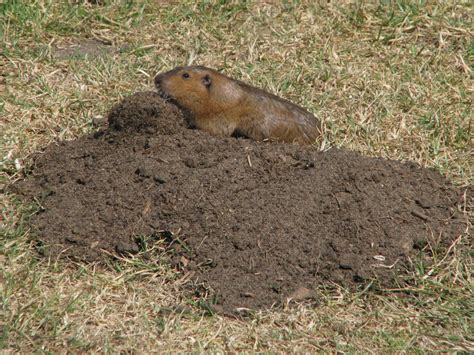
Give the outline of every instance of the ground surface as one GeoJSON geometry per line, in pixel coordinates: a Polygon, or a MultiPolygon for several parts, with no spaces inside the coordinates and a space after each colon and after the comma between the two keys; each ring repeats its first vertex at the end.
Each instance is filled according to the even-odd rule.
{"type": "MultiPolygon", "coordinates": [[[[98,1],[0,0],[0,195],[2,210],[0,221],[0,350],[19,352],[91,351],[96,352],[208,351],[335,352],[395,352],[474,351],[472,200],[465,192],[474,182],[472,101],[473,23],[472,1],[335,1],[269,2],[106,0],[98,1]],[[357,164],[374,164],[387,175],[372,178],[373,171],[358,172],[365,182],[343,175],[333,185],[344,184],[349,191],[335,193],[329,209],[350,217],[344,235],[356,226],[373,225],[368,214],[397,216],[394,210],[380,211],[373,204],[365,219],[361,208],[345,213],[345,208],[374,201],[384,207],[388,202],[364,195],[383,181],[392,181],[394,189],[414,198],[400,215],[408,222],[395,225],[401,235],[416,225],[429,242],[383,248],[407,252],[395,266],[404,270],[371,268],[377,272],[398,271],[397,287],[376,282],[367,290],[363,283],[346,282],[355,271],[334,262],[335,274],[340,273],[341,284],[317,282],[314,299],[269,310],[265,307],[242,319],[209,312],[210,289],[200,288],[194,295],[196,277],[210,285],[211,276],[223,265],[203,265],[210,273],[197,275],[192,257],[177,248],[169,233],[139,236],[138,252],[132,241],[106,249],[115,255],[97,262],[62,257],[51,248],[38,255],[37,234],[33,234],[31,223],[40,224],[39,203],[25,204],[9,188],[21,179],[33,156],[56,154],[71,171],[61,171],[65,183],[54,185],[59,197],[68,195],[60,189],[74,186],[79,191],[91,191],[95,176],[79,174],[79,183],[66,180],[87,163],[100,176],[106,176],[99,166],[108,164],[79,155],[67,161],[59,152],[73,155],[73,147],[84,150],[86,142],[91,150],[104,146],[114,158],[120,152],[136,159],[130,147],[144,154],[133,172],[117,166],[110,173],[121,173],[136,192],[149,183],[151,193],[161,189],[171,196],[186,198],[178,191],[169,191],[172,170],[188,195],[197,191],[185,189],[185,174],[193,185],[201,173],[226,165],[253,182],[247,188],[259,193],[259,177],[294,192],[296,187],[278,179],[288,175],[301,179],[297,186],[313,189],[325,188],[307,180],[329,173],[303,164],[328,165],[323,156],[340,163],[345,158],[349,169],[357,169],[357,164]],[[185,64],[206,65],[299,104],[318,116],[323,126],[323,138],[319,146],[298,156],[299,148],[259,148],[251,142],[234,140],[226,146],[236,150],[213,151],[207,140],[199,159],[185,161],[184,153],[194,156],[188,139],[178,147],[171,140],[179,127],[171,127],[164,141],[170,144],[169,151],[151,140],[144,150],[145,131],[121,147],[122,137],[107,143],[107,136],[88,138],[106,118],[110,108],[132,94],[152,90],[154,75],[185,64]],[[436,248],[438,240],[448,241],[453,220],[437,220],[445,215],[440,206],[454,203],[449,192],[453,188],[440,175],[455,186],[461,197],[456,207],[468,226],[447,248],[436,248]],[[415,201],[432,186],[439,205],[427,207],[433,199],[415,201]],[[380,158],[414,163],[438,173],[395,162],[385,163],[380,158]],[[167,163],[148,159],[158,154],[176,158],[167,163]],[[406,187],[406,180],[416,176],[426,183],[406,187]],[[389,180],[402,166],[400,181],[389,180]],[[151,176],[146,170],[160,168],[159,176],[151,176]],[[437,184],[448,188],[443,196],[437,184]]],[[[169,228],[177,238],[188,236],[187,246],[194,243],[185,222],[204,201],[199,198],[188,205],[179,200],[150,205],[150,213],[165,213],[161,206],[179,206],[182,212],[170,223],[170,216],[152,217],[142,202],[151,196],[136,195],[132,201],[118,201],[104,210],[169,222],[169,228]],[[134,214],[121,208],[128,203],[141,208],[134,214]]],[[[236,224],[230,211],[237,201],[214,182],[218,178],[238,186],[241,175],[216,175],[204,180],[214,184],[200,187],[211,197],[224,196],[212,208],[226,213],[218,217],[204,210],[195,224],[210,231],[225,221],[236,224]]],[[[96,201],[113,200],[112,186],[123,187],[117,177],[94,196],[96,201]]],[[[97,205],[84,212],[96,226],[116,218],[96,212],[97,205]]],[[[257,200],[248,190],[231,191],[256,203],[263,212],[279,207],[257,200]]],[[[29,177],[31,194],[52,188],[48,181],[38,188],[36,177],[29,177]]],[[[389,254],[370,259],[370,264],[392,265],[389,254]]],[[[359,228],[369,239],[393,219],[386,219],[372,231],[359,228]]],[[[57,221],[43,229],[52,231],[51,241],[66,242],[53,229],[57,221]]],[[[38,179],[54,166],[45,160],[42,167],[37,166],[38,179]]],[[[81,239],[69,235],[73,249],[79,252],[81,239]]],[[[200,132],[190,131],[188,136],[198,143],[203,139],[200,132]]],[[[326,215],[319,221],[309,219],[318,227],[334,216],[326,215]]],[[[264,198],[276,202],[285,193],[279,192],[264,198]]],[[[282,284],[281,295],[283,299],[293,288],[282,284]]],[[[291,201],[280,201],[286,210],[295,211],[291,201]]],[[[296,297],[311,295],[298,285],[296,297]]],[[[303,231],[289,224],[289,236],[303,231]]],[[[251,248],[256,238],[243,236],[251,248]]],[[[122,229],[135,235],[128,223],[122,229]]],[[[248,294],[245,303],[259,299],[248,294]]],[[[81,225],[78,230],[83,232],[92,227],[81,225]]],[[[402,239],[420,240],[407,234],[402,239]]],[[[390,196],[391,192],[384,189],[381,196],[390,196]]],[[[317,228],[310,235],[322,235],[317,228]]],[[[71,199],[70,208],[79,209],[71,199]]],[[[209,246],[227,248],[223,243],[209,246]]],[[[47,202],[55,196],[42,196],[47,202]]]]}
{"type": "Polygon", "coordinates": [[[406,276],[407,260],[414,259],[427,244],[432,248],[448,247],[465,230],[467,222],[456,209],[464,191],[453,187],[437,172],[413,164],[366,157],[346,150],[332,149],[322,153],[313,147],[257,142],[245,139],[212,137],[206,133],[187,129],[179,111],[152,92],[135,94],[116,106],[109,115],[110,129],[73,141],[54,144],[35,157],[30,176],[13,187],[40,203],[41,209],[31,220],[44,255],[60,255],[86,261],[96,261],[114,254],[138,254],[145,238],[166,240],[175,251],[170,256],[185,270],[192,272],[190,280],[204,283],[217,307],[229,313],[242,308],[254,310],[280,304],[290,297],[313,290],[320,284],[363,285],[375,278],[385,286],[395,286],[396,273],[406,276]]]}

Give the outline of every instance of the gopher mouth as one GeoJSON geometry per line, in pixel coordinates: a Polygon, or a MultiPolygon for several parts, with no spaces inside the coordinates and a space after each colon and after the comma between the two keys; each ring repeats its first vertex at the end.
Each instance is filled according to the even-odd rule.
{"type": "Polygon", "coordinates": [[[160,85],[155,85],[155,90],[161,98],[165,99],[165,100],[169,101],[173,99],[173,97],[168,94],[160,85]]]}

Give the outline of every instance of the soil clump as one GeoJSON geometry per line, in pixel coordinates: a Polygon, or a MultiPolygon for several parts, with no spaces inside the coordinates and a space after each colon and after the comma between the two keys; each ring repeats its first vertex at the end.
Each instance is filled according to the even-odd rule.
{"type": "Polygon", "coordinates": [[[234,312],[237,308],[260,309],[280,304],[293,295],[297,299],[310,297],[313,289],[320,284],[364,285],[373,279],[386,286],[400,282],[411,267],[407,260],[415,258],[426,245],[436,249],[446,247],[463,232],[466,223],[456,207],[462,193],[435,171],[414,164],[362,156],[354,152],[336,149],[321,153],[314,148],[295,145],[256,142],[246,139],[215,137],[203,132],[186,128],[181,111],[152,92],[142,92],[126,98],[109,112],[109,127],[94,134],[48,146],[44,151],[35,155],[26,178],[13,185],[13,190],[29,200],[40,201],[41,210],[30,219],[34,234],[45,254],[62,256],[85,261],[97,261],[115,254],[139,253],[145,237],[167,240],[176,257],[170,260],[171,264],[193,273],[192,280],[210,289],[219,310],[234,312]]]}

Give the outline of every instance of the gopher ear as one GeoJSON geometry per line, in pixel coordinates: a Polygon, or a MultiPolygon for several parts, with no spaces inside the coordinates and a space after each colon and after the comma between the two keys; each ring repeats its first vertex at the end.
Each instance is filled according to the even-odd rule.
{"type": "Polygon", "coordinates": [[[207,87],[209,88],[210,87],[212,82],[210,77],[211,76],[207,75],[202,78],[202,80],[203,84],[207,87]]]}

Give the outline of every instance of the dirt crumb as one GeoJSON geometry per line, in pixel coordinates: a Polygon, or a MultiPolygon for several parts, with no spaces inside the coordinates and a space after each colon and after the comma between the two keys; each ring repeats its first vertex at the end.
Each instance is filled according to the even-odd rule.
{"type": "Polygon", "coordinates": [[[33,158],[30,172],[25,179],[15,184],[12,190],[28,199],[40,201],[42,208],[30,221],[43,253],[88,261],[100,260],[114,254],[139,253],[141,246],[140,237],[149,236],[181,241],[185,247],[179,248],[180,243],[171,243],[177,254],[175,265],[183,269],[194,268],[194,281],[205,285],[215,296],[218,308],[230,313],[238,309],[261,309],[280,304],[290,298],[301,300],[313,297],[312,291],[317,285],[334,283],[351,286],[363,285],[374,279],[385,285],[398,283],[408,267],[407,257],[415,258],[424,244],[434,248],[446,246],[462,233],[465,222],[457,210],[458,199],[462,192],[454,187],[434,170],[422,168],[416,164],[365,157],[351,151],[335,149],[324,152],[296,145],[264,143],[243,139],[213,137],[203,132],[186,128],[181,112],[152,92],[134,94],[112,108],[108,117],[109,127],[97,133],[75,140],[51,145],[33,158]]]}
{"type": "Polygon", "coordinates": [[[58,60],[65,60],[79,58],[86,56],[90,58],[94,58],[102,56],[112,55],[116,50],[113,46],[105,44],[102,42],[95,39],[84,39],[77,43],[72,44],[68,45],[64,45],[60,47],[54,48],[53,53],[53,57],[58,60]]]}

